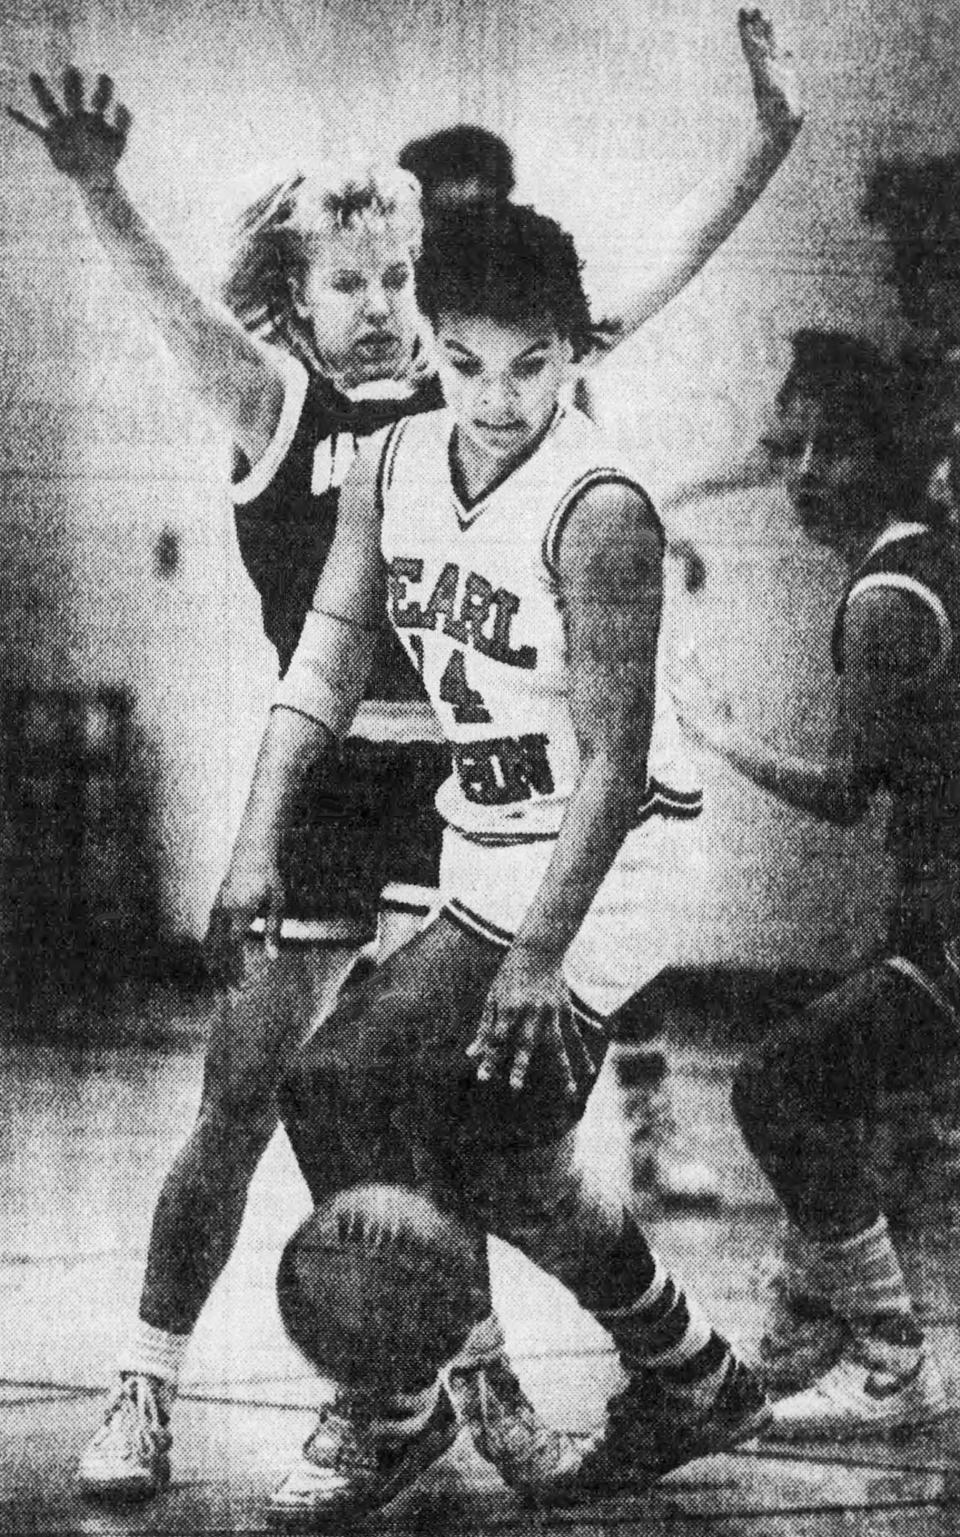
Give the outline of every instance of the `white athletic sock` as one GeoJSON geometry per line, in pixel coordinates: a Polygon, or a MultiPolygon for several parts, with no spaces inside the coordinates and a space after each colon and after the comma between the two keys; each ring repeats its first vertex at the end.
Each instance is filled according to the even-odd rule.
{"type": "Polygon", "coordinates": [[[891,1240],[886,1219],[882,1215],[872,1227],[848,1239],[812,1244],[817,1264],[821,1267],[829,1287],[830,1301],[838,1313],[852,1319],[888,1314],[913,1315],[913,1307],[902,1269],[891,1240]]]}
{"type": "Polygon", "coordinates": [[[191,1336],[159,1330],[138,1319],[133,1335],[119,1362],[119,1371],[124,1374],[146,1375],[158,1380],[166,1389],[164,1407],[168,1408],[176,1394],[181,1370],[191,1336]]]}

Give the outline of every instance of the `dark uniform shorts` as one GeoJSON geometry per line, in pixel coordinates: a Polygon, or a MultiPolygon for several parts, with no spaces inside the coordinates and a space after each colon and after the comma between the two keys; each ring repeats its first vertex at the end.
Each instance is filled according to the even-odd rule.
{"type": "Polygon", "coordinates": [[[350,919],[374,932],[381,890],[390,882],[434,887],[438,880],[442,824],[433,806],[437,789],[450,771],[449,749],[445,745],[423,740],[400,744],[349,737],[342,743],[337,761],[323,765],[304,787],[282,854],[288,916],[304,919],[350,919]]]}

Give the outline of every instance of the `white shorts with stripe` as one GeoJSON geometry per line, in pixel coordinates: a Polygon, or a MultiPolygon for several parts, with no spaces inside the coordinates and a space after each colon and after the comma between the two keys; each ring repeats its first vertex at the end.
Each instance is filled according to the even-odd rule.
{"type": "MultiPolygon", "coordinates": [[[[576,1010],[589,1024],[603,1024],[635,993],[689,953],[689,932],[695,920],[704,870],[700,817],[676,818],[657,814],[631,832],[601,886],[578,933],[565,954],[564,973],[576,1010]]],[[[495,846],[477,844],[449,828],[444,832],[440,873],[441,910],[455,923],[499,945],[506,951],[542,881],[556,845],[556,840],[495,846]]]]}

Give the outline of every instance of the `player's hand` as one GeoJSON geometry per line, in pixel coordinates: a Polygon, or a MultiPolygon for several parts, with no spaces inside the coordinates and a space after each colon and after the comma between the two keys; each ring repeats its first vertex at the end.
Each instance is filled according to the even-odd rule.
{"type": "Polygon", "coordinates": [[[242,984],[246,970],[245,961],[250,926],[254,918],[264,915],[264,950],[268,960],[275,959],[278,953],[284,905],[284,890],[277,862],[271,851],[245,847],[238,843],[212,909],[204,946],[207,965],[214,979],[227,985],[238,986],[242,984]]]}
{"type": "Polygon", "coordinates": [[[522,1091],[534,1053],[545,1047],[569,1098],[575,1098],[586,1071],[591,1077],[593,1070],[576,1025],[566,984],[555,961],[534,949],[515,945],[508,953],[490,989],[477,1033],[466,1053],[477,1062],[477,1076],[480,1081],[505,1080],[516,1094],[522,1091]]]}
{"type": "Polygon", "coordinates": [[[773,24],[760,8],[741,8],[738,12],[738,27],[741,45],[750,75],[760,126],[770,139],[778,145],[789,147],[799,132],[804,117],[798,76],[792,53],[778,48],[773,24]]]}
{"type": "Polygon", "coordinates": [[[30,73],[29,82],[44,119],[41,124],[13,107],[7,106],[8,115],[18,124],[42,140],[56,168],[83,186],[106,187],[114,183],[117,166],[124,152],[132,120],[131,113],[120,103],[108,117],[114,90],[113,81],[105,74],[99,75],[87,108],[84,104],[84,81],[79,70],[70,66],[63,74],[63,107],[58,101],[44,77],[36,73],[30,73]]]}

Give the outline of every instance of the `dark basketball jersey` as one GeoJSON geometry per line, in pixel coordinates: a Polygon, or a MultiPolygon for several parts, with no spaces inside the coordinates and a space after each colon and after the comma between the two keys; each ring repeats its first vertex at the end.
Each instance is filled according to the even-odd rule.
{"type": "MultiPolygon", "coordinates": [[[[340,490],[356,451],[358,440],[408,415],[438,408],[443,403],[439,383],[433,375],[408,391],[379,398],[348,399],[321,375],[309,375],[301,364],[289,358],[286,397],[277,433],[262,460],[252,468],[239,450],[235,450],[232,493],[235,506],[236,530],[241,556],[260,597],[264,630],[277,652],[281,676],[285,672],[296,647],[311,600],[333,540],[340,490]]],[[[399,645],[387,630],[367,697],[392,699],[422,697],[416,676],[399,645]]]]}
{"type": "Polygon", "coordinates": [[[833,654],[838,673],[844,667],[844,620],[851,597],[876,588],[892,589],[925,609],[935,624],[939,640],[939,662],[901,702],[896,738],[878,779],[893,799],[888,844],[900,871],[898,943],[923,945],[934,934],[960,933],[960,683],[960,545],[954,532],[935,523],[899,523],[886,531],[853,573],[837,615],[833,637],[833,654]]]}
{"type": "MultiPolygon", "coordinates": [[[[232,492],[240,553],[260,597],[264,631],[276,650],[281,676],[288,668],[334,537],[340,491],[361,439],[404,416],[435,409],[443,403],[438,381],[432,376],[405,393],[394,383],[390,394],[351,400],[293,358],[284,358],[287,382],[280,422],[265,455],[253,467],[235,450],[232,492]]],[[[281,856],[289,916],[309,918],[350,917],[374,929],[380,891],[389,880],[432,887],[438,874],[440,824],[433,810],[433,797],[448,771],[448,753],[419,722],[401,741],[367,741],[360,735],[347,739],[336,757],[319,768],[304,785],[281,856]]],[[[369,699],[423,701],[425,715],[433,719],[418,677],[393,632],[386,627],[366,695],[369,699]]]]}

